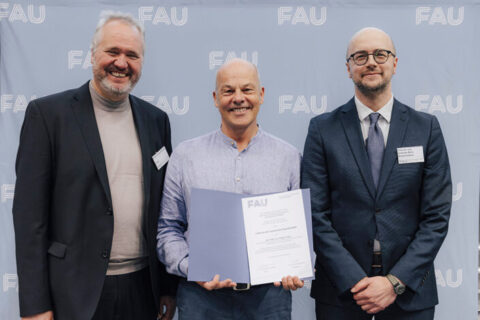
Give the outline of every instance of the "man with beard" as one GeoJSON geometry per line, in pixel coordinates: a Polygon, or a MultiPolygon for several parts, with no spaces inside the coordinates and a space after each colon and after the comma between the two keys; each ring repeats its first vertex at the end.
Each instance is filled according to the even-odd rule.
{"type": "Polygon", "coordinates": [[[140,78],[144,52],[144,30],[130,15],[114,14],[103,18],[96,29],[92,42],[93,79],[79,88],[59,93],[32,101],[28,106],[22,128],[16,165],[17,179],[13,210],[19,283],[20,313],[23,319],[155,319],[160,312],[161,319],[172,319],[175,308],[176,279],[166,273],[156,256],[156,228],[166,166],[159,160],[171,152],[170,127],[167,115],[155,107],[129,94],[140,78]]]}
{"type": "Polygon", "coordinates": [[[311,295],[315,298],[317,319],[372,319],[374,314],[376,320],[389,319],[433,319],[434,307],[438,302],[433,261],[447,233],[451,204],[451,179],[447,151],[438,121],[434,116],[415,111],[392,97],[391,80],[397,66],[396,50],[391,39],[384,31],[374,28],[365,28],[355,34],[349,44],[346,57],[347,71],[355,86],[355,97],[332,112],[318,116],[311,120],[305,145],[302,172],[302,187],[311,189],[314,242],[317,256],[315,280],[312,285],[311,295]]]}

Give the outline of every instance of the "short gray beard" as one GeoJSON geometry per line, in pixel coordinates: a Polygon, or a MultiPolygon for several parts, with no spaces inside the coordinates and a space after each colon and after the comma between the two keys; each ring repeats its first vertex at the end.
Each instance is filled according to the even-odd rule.
{"type": "Polygon", "coordinates": [[[109,83],[108,79],[105,76],[100,82],[101,86],[107,91],[109,92],[115,96],[119,97],[123,95],[128,94],[133,90],[134,84],[130,80],[128,84],[128,85],[123,88],[124,89],[117,88],[109,83]]]}
{"type": "MultiPolygon", "coordinates": [[[[108,77],[107,73],[105,76],[96,74],[95,71],[93,76],[97,79],[97,80],[104,90],[109,92],[113,95],[119,97],[123,95],[128,94],[132,91],[141,76],[141,72],[140,71],[137,78],[137,82],[134,83],[130,78],[130,80],[128,84],[124,89],[120,89],[115,87],[109,83],[107,77],[108,77]]],[[[92,65],[92,69],[96,70],[96,61],[94,60],[92,65]]],[[[103,70],[102,71],[106,73],[108,72],[104,70],[103,70]]]]}

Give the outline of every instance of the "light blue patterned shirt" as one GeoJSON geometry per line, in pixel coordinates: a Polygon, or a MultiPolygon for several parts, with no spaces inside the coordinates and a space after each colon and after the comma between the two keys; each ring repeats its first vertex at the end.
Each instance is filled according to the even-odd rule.
{"type": "MultiPolygon", "coordinates": [[[[300,185],[300,169],[301,155],[297,149],[284,141],[265,132],[259,128],[256,135],[245,149],[239,153],[236,142],[228,137],[220,130],[183,142],[175,149],[170,158],[167,169],[160,214],[158,224],[157,247],[158,257],[166,267],[168,272],[183,277],[187,277],[189,251],[188,246],[188,222],[191,187],[253,195],[258,194],[280,192],[298,189],[300,185]]],[[[211,232],[215,231],[214,225],[211,232]]]]}

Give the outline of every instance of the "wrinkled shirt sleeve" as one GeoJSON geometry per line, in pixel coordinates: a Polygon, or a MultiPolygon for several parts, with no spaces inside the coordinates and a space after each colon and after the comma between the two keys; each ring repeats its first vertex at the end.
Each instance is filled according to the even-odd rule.
{"type": "Polygon", "coordinates": [[[174,274],[179,276],[186,277],[188,268],[188,258],[189,252],[188,245],[185,234],[187,227],[187,212],[182,185],[181,157],[174,151],[171,156],[167,168],[158,223],[157,236],[157,252],[159,260],[165,265],[168,273],[174,274]]]}

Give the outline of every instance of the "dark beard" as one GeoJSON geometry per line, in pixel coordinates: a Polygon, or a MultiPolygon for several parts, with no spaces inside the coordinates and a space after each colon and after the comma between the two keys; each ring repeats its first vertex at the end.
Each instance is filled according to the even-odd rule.
{"type": "Polygon", "coordinates": [[[381,93],[383,93],[386,89],[388,85],[388,83],[387,82],[383,82],[378,85],[374,87],[370,87],[364,86],[360,81],[358,82],[354,82],[356,87],[364,96],[369,97],[374,97],[381,93]]]}

